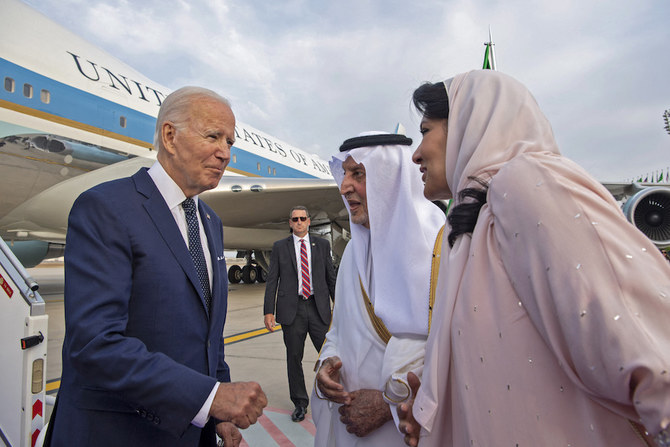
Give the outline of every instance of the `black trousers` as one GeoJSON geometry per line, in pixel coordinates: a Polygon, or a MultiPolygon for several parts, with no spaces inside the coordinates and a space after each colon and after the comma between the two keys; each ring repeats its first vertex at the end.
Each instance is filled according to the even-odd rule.
{"type": "Polygon", "coordinates": [[[309,396],[306,389],[302,364],[305,341],[308,333],[317,353],[325,341],[325,336],[328,330],[329,324],[324,323],[319,316],[314,298],[306,300],[299,298],[297,312],[294,321],[289,325],[282,324],[283,338],[287,353],[287,368],[289,384],[290,397],[295,406],[307,407],[309,402],[309,396]]]}

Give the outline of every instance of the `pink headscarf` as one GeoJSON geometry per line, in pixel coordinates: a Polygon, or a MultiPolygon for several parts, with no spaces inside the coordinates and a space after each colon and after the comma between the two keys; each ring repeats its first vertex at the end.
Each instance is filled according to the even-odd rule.
{"type": "Polygon", "coordinates": [[[551,127],[529,91],[521,83],[506,75],[492,70],[479,70],[458,75],[444,83],[448,91],[449,107],[446,166],[447,183],[454,195],[455,201],[454,205],[458,204],[457,192],[472,184],[468,177],[475,176],[487,180],[499,170],[502,164],[523,153],[534,152],[543,152],[560,153],[554,139],[551,127]]]}
{"type": "MultiPolygon", "coordinates": [[[[489,183],[487,203],[482,206],[474,232],[458,237],[453,247],[444,239],[432,326],[428,339],[422,383],[413,406],[416,419],[431,435],[420,444],[440,446],[452,439],[481,439],[513,438],[525,446],[542,433],[505,427],[504,420],[527,417],[523,404],[498,417],[498,433],[490,433],[493,422],[478,424],[483,404],[505,402],[506,394],[487,388],[494,370],[504,375],[523,374],[523,378],[513,391],[532,390],[548,395],[520,395],[544,409],[561,409],[545,428],[571,434],[585,442],[592,430],[575,424],[573,407],[579,406],[594,421],[607,422],[613,413],[620,417],[616,436],[630,436],[627,419],[640,420],[653,435],[670,423],[670,380],[668,354],[670,343],[670,265],[647,238],[627,222],[610,193],[579,166],[560,155],[550,125],[527,88],[500,72],[484,70],[460,74],[445,82],[449,101],[446,153],[446,181],[455,198],[452,208],[459,204],[458,192],[467,187],[481,187],[471,176],[489,183]],[[522,355],[513,346],[532,346],[534,351],[532,371],[513,363],[522,355]],[[552,380],[571,384],[572,389],[561,394],[562,403],[549,403],[552,380]],[[488,350],[490,362],[470,362],[468,349],[488,350]],[[482,345],[483,340],[505,340],[508,352],[495,351],[497,344],[482,345]],[[470,337],[457,338],[466,323],[470,337]],[[510,329],[512,313],[515,328],[525,327],[521,333],[510,329]],[[480,385],[466,391],[469,381],[480,385]],[[516,360],[499,360],[506,355],[516,360]]],[[[537,428],[545,421],[532,421],[537,428]]]]}

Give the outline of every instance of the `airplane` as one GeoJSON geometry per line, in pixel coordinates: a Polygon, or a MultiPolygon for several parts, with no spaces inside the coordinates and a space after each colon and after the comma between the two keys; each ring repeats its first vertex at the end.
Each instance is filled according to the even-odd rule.
{"type": "MultiPolygon", "coordinates": [[[[152,143],[156,115],[161,102],[169,91],[117,59],[57,24],[19,0],[0,0],[4,23],[0,30],[0,169],[0,236],[7,241],[21,262],[27,267],[63,254],[69,209],[81,192],[101,182],[134,174],[139,168],[153,164],[157,156],[152,143]]],[[[273,242],[286,236],[287,211],[297,204],[306,205],[312,214],[312,231],[330,238],[336,263],[348,240],[348,214],[326,162],[239,121],[236,127],[236,139],[226,173],[217,187],[201,195],[223,220],[226,249],[246,253],[246,266],[230,266],[229,278],[232,283],[263,281],[273,242]]],[[[660,247],[670,246],[670,188],[651,184],[625,183],[603,183],[622,203],[627,217],[660,247]]]]}
{"type": "MultiPolygon", "coordinates": [[[[3,16],[0,34],[0,157],[0,236],[7,241],[18,258],[27,267],[63,254],[68,214],[73,202],[81,192],[101,182],[134,174],[140,167],[151,166],[156,158],[153,142],[155,119],[161,102],[170,91],[36,11],[19,0],[0,0],[3,16]]],[[[230,163],[218,187],[200,195],[224,221],[225,249],[247,253],[247,263],[243,268],[232,264],[228,276],[232,282],[263,280],[273,242],[288,235],[287,216],[292,206],[302,204],[312,211],[312,231],[331,237],[334,255],[341,255],[346,241],[348,215],[327,162],[243,123],[237,122],[230,163]],[[256,266],[250,263],[253,250],[256,266]]]]}

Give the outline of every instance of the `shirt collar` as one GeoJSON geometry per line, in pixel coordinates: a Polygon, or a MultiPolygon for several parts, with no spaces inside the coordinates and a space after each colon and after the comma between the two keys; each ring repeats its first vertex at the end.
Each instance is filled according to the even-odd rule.
{"type": "Polygon", "coordinates": [[[295,244],[298,244],[301,239],[303,239],[307,242],[305,243],[309,243],[309,233],[308,233],[303,237],[301,238],[294,234],[292,234],[294,241],[295,244]]]}
{"type": "MultiPolygon", "coordinates": [[[[163,197],[169,209],[173,209],[181,204],[186,199],[185,195],[181,189],[165,170],[157,160],[148,171],[148,173],[154,182],[157,188],[163,197]]],[[[193,196],[196,207],[198,206],[198,196],[193,196]]]]}

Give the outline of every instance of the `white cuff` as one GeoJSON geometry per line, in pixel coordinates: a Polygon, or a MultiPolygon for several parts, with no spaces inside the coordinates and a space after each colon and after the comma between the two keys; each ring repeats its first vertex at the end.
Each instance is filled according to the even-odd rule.
{"type": "Polygon", "coordinates": [[[216,381],[216,383],[209,395],[207,399],[199,411],[190,423],[200,428],[203,428],[209,420],[209,414],[212,404],[220,383],[216,381]]]}

